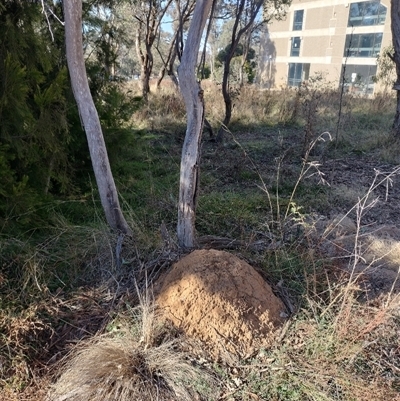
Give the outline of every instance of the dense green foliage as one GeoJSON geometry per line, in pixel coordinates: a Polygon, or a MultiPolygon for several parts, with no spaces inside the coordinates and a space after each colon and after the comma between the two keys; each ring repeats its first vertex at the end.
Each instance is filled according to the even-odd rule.
{"type": "Polygon", "coordinates": [[[67,105],[65,93],[67,86],[67,73],[60,57],[60,51],[50,40],[49,35],[42,23],[38,6],[32,3],[23,4],[16,1],[6,3],[0,11],[0,161],[0,193],[1,197],[0,210],[2,219],[19,216],[50,192],[52,186],[58,187],[58,192],[64,192],[69,185],[67,154],[64,150],[70,139],[67,121],[67,105]]]}
{"type": "MultiPolygon", "coordinates": [[[[0,214],[0,223],[3,233],[12,230],[42,225],[48,218],[49,205],[55,200],[65,200],[72,196],[84,196],[91,188],[91,166],[86,141],[70,86],[65,56],[63,27],[56,19],[49,16],[49,27],[39,3],[14,0],[0,6],[0,214]]],[[[110,46],[103,34],[92,44],[96,58],[91,56],[88,70],[90,83],[108,144],[110,144],[111,158],[114,150],[118,153],[120,143],[127,144],[130,131],[125,127],[134,106],[121,91],[117,83],[109,81],[109,74],[104,73],[110,57],[110,46]]],[[[89,8],[86,12],[91,34],[95,30],[101,30],[101,20],[92,18],[89,8]]],[[[61,15],[62,11],[59,3],[54,10],[61,15]]]]}

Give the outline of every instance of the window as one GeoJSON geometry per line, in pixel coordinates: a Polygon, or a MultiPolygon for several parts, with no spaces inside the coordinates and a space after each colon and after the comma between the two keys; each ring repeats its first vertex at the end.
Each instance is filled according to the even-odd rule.
{"type": "Polygon", "coordinates": [[[294,11],[293,30],[293,31],[302,30],[303,28],[303,22],[304,10],[298,10],[294,11]]]}
{"type": "Polygon", "coordinates": [[[343,82],[343,70],[344,72],[344,86],[347,91],[358,94],[372,94],[374,89],[374,78],[377,72],[377,65],[347,65],[342,67],[342,73],[341,82],[343,82]]]}
{"type": "Polygon", "coordinates": [[[382,33],[373,33],[369,34],[348,34],[346,37],[345,49],[344,54],[345,57],[377,57],[380,51],[382,42],[382,33]]]}
{"type": "Polygon", "coordinates": [[[301,83],[309,79],[310,64],[302,63],[289,63],[288,74],[288,86],[300,86],[301,83]]]}
{"type": "Polygon", "coordinates": [[[299,37],[293,37],[291,40],[291,49],[290,56],[298,57],[300,54],[300,50],[301,38],[299,37]]]}
{"type": "Polygon", "coordinates": [[[384,24],[386,19],[387,9],[384,5],[380,4],[380,1],[365,1],[363,2],[351,3],[350,7],[348,25],[350,27],[357,26],[380,25],[384,24]]]}

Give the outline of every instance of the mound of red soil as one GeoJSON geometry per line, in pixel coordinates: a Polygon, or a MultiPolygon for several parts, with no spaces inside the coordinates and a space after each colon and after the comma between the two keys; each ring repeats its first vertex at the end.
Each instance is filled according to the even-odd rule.
{"type": "Polygon", "coordinates": [[[155,299],[167,318],[171,321],[188,336],[202,341],[205,347],[214,358],[218,358],[227,353],[244,356],[253,352],[256,348],[269,345],[276,329],[283,321],[285,306],[273,293],[270,287],[258,273],[247,263],[227,252],[212,250],[197,250],[179,260],[168,273],[163,276],[155,286],[155,299]]]}

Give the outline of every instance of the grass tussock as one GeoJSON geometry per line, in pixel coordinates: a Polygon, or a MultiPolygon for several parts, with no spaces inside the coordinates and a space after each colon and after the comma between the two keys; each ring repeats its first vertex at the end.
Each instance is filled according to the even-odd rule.
{"type": "Polygon", "coordinates": [[[47,400],[56,401],[66,400],[83,401],[90,401],[171,400],[192,400],[200,395],[205,396],[207,400],[212,399],[211,389],[214,384],[211,375],[190,362],[180,350],[183,339],[171,338],[171,332],[158,320],[157,313],[153,305],[147,297],[140,297],[140,305],[132,311],[134,318],[130,321],[120,322],[109,326],[110,332],[101,336],[96,336],[76,347],[61,365],[59,378],[52,388],[47,400]]]}

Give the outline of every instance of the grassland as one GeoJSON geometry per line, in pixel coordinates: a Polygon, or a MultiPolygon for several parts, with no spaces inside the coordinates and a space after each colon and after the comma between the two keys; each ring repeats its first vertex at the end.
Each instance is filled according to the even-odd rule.
{"type": "MultiPolygon", "coordinates": [[[[392,96],[385,94],[373,98],[351,97],[326,88],[320,79],[299,90],[259,91],[247,86],[235,100],[234,117],[222,145],[214,142],[205,133],[202,144],[200,192],[196,224],[198,237],[239,240],[233,251],[263,270],[268,281],[290,301],[292,315],[273,346],[233,365],[208,361],[194,361],[200,372],[194,387],[186,386],[187,398],[231,400],[400,400],[400,301],[393,285],[369,293],[351,270],[344,268],[357,262],[357,254],[343,260],[321,253],[308,239],[304,227],[314,222],[313,216],[331,217],[349,211],[360,233],[366,225],[381,223],[380,215],[398,227],[400,220],[397,201],[396,174],[390,177],[389,200],[374,209],[370,203],[360,203],[374,179],[374,168],[389,173],[400,164],[400,146],[389,134],[395,106],[392,96]],[[358,222],[356,205],[362,205],[362,218],[358,222]]],[[[127,335],[127,344],[137,344],[143,336],[143,315],[150,306],[140,301],[135,285],[141,288],[178,257],[175,235],[180,154],[185,132],[185,113],[179,96],[168,91],[151,95],[148,105],[141,107],[132,118],[127,145],[117,142],[119,156],[111,162],[125,213],[134,233],[134,239],[125,241],[119,253],[119,238],[109,231],[104,221],[95,188],[78,198],[45,204],[41,213],[47,215],[42,226],[16,236],[1,234],[0,242],[0,400],[43,400],[66,354],[76,352],[77,344],[88,339],[98,345],[104,336],[134,358],[144,357],[136,345],[129,350],[118,341],[118,336],[127,335]]],[[[170,328],[163,328],[157,335],[158,340],[145,342],[146,347],[160,347],[160,336],[170,339],[167,358],[183,364],[191,358],[170,328]]],[[[205,90],[207,117],[216,129],[223,115],[221,94],[210,84],[205,90]]],[[[160,387],[175,388],[171,378],[160,387]]],[[[167,391],[164,399],[174,399],[167,391]]],[[[380,187],[373,190],[379,195],[380,187]]]]}

